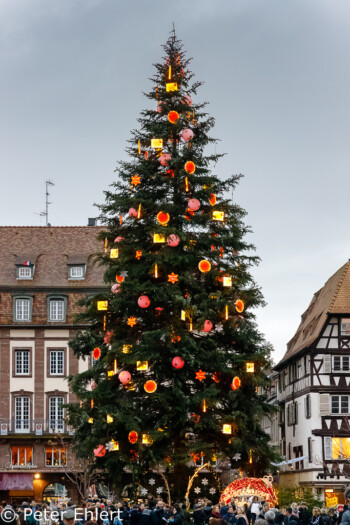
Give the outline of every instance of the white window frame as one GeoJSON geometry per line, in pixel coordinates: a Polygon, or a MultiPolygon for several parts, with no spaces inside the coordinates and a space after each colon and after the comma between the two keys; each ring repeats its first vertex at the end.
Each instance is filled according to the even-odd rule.
{"type": "MultiPolygon", "coordinates": [[[[24,448],[25,450],[25,461],[24,465],[33,465],[33,447],[26,445],[11,445],[11,464],[14,466],[23,466],[19,463],[13,464],[12,461],[13,461],[12,450],[13,447],[18,449],[20,448],[24,448]],[[31,449],[31,463],[27,462],[27,449],[31,449]]],[[[17,455],[17,462],[19,458],[19,452],[17,455]]]]}
{"type": "Polygon", "coordinates": [[[31,362],[30,364],[31,351],[27,349],[16,349],[14,350],[15,354],[14,364],[15,372],[15,376],[29,376],[31,372],[31,362]],[[27,367],[27,371],[24,371],[25,364],[27,367]]]}
{"type": "Polygon", "coordinates": [[[350,370],[350,356],[348,355],[333,355],[332,358],[332,371],[335,372],[349,372],[350,370]],[[340,361],[340,368],[338,369],[335,368],[335,361],[336,359],[340,361]],[[344,368],[344,361],[347,361],[347,368],[344,368]]]}
{"type": "Polygon", "coordinates": [[[340,335],[344,337],[346,336],[350,336],[350,318],[342,318],[340,321],[341,328],[340,333],[341,331],[340,335]],[[344,333],[343,330],[343,324],[345,328],[345,326],[347,326],[349,327],[348,330],[344,330],[344,333]]]}
{"type": "Polygon", "coordinates": [[[14,320],[22,322],[30,322],[32,317],[32,298],[28,297],[14,297],[14,320]]]}
{"type": "Polygon", "coordinates": [[[33,278],[34,270],[34,266],[18,266],[17,269],[17,280],[32,280],[33,278]]]}
{"type": "Polygon", "coordinates": [[[49,313],[48,320],[51,322],[64,322],[66,318],[66,302],[64,298],[58,297],[51,297],[49,300],[49,313]],[[60,315],[58,304],[62,304],[62,309],[60,315]],[[54,310],[53,306],[56,302],[56,306],[54,310]]]}
{"type": "Polygon", "coordinates": [[[83,280],[85,277],[86,267],[87,266],[82,264],[80,265],[73,265],[69,266],[68,273],[68,279],[71,280],[83,280]]]}
{"type": "Polygon", "coordinates": [[[65,357],[64,353],[65,354],[64,350],[60,349],[55,350],[51,349],[49,351],[49,375],[52,376],[64,376],[64,371],[65,363],[64,361],[65,357]]]}
{"type": "Polygon", "coordinates": [[[58,448],[59,456],[59,463],[57,464],[54,463],[54,453],[55,447],[45,447],[45,466],[50,468],[51,467],[57,467],[66,466],[67,464],[67,449],[64,447],[56,447],[58,448]],[[47,464],[47,453],[51,451],[51,464],[47,464]],[[65,455],[65,460],[62,464],[62,451],[65,455]]]}
{"type": "Polygon", "coordinates": [[[347,395],[331,395],[331,414],[335,414],[344,415],[349,414],[349,396],[347,395]],[[343,402],[345,406],[345,400],[346,398],[347,406],[347,411],[342,411],[342,406],[343,402]],[[338,410],[334,412],[333,407],[338,404],[338,410]],[[337,402],[335,401],[337,398],[337,402]]]}
{"type": "Polygon", "coordinates": [[[65,414],[64,408],[59,405],[64,404],[64,396],[49,396],[49,425],[50,431],[59,432],[63,432],[64,428],[64,420],[65,414]]]}
{"type": "Polygon", "coordinates": [[[15,428],[15,433],[30,433],[30,396],[15,396],[15,420],[14,424],[15,428]]]}

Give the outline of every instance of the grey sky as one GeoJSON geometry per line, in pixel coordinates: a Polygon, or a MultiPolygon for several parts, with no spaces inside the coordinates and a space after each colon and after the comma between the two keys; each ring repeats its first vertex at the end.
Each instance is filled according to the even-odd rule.
{"type": "Polygon", "coordinates": [[[222,177],[241,172],[245,174],[235,198],[248,212],[247,221],[255,232],[251,237],[263,262],[254,274],[269,304],[258,316],[260,327],[276,348],[276,361],[280,358],[314,292],[349,258],[348,221],[350,178],[349,128],[350,124],[350,2],[346,0],[93,0],[0,0],[0,169],[2,183],[0,197],[0,225],[44,225],[42,218],[34,214],[44,209],[44,180],[49,178],[55,181],[49,218],[53,225],[84,225],[96,212],[91,204],[103,201],[103,191],[113,179],[116,162],[125,156],[124,147],[140,111],[148,103],[140,92],[149,90],[153,64],[162,56],[161,44],[166,40],[173,21],[189,55],[194,58],[192,68],[199,80],[206,81],[197,98],[211,102],[207,110],[216,118],[215,136],[221,140],[217,149],[228,153],[217,168],[222,177]]]}

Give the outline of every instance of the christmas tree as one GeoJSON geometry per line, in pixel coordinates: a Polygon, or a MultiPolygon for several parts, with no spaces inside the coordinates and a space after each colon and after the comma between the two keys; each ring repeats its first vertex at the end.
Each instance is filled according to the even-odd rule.
{"type": "Polygon", "coordinates": [[[133,131],[128,149],[129,161],[119,163],[118,179],[106,193],[106,202],[100,206],[102,223],[107,225],[102,235],[107,250],[97,258],[106,267],[105,276],[109,291],[86,301],[86,312],[83,316],[90,326],[70,343],[77,356],[87,358],[93,353],[94,367],[69,379],[80,402],[69,406],[69,421],[76,428],[75,440],[77,452],[84,457],[95,453],[97,466],[115,480],[127,469],[136,481],[156,466],[163,466],[179,480],[183,471],[200,460],[209,462],[228,457],[233,467],[247,472],[259,474],[267,468],[274,453],[268,448],[268,438],[259,425],[259,419],[270,410],[257,388],[266,382],[270,348],[257,329],[253,309],[263,304],[263,298],[250,273],[250,268],[259,261],[244,237],[249,230],[243,222],[245,211],[232,201],[232,193],[241,176],[233,176],[224,181],[211,171],[221,155],[204,153],[215,140],[208,135],[215,122],[205,111],[205,104],[193,101],[200,83],[194,81],[182,45],[173,32],[164,47],[165,57],[156,67],[152,91],[146,95],[153,107],[141,113],[139,130],[133,131]]]}

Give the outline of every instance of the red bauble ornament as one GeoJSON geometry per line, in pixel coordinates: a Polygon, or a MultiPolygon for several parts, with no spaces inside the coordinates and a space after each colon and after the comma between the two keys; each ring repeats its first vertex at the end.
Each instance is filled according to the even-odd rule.
{"type": "Polygon", "coordinates": [[[217,198],[216,200],[216,195],[213,193],[211,193],[209,199],[210,204],[213,206],[216,204],[217,198]]]}
{"type": "Polygon", "coordinates": [[[199,210],[200,206],[200,201],[198,199],[192,198],[194,199],[190,199],[188,203],[188,207],[191,211],[195,211],[199,210]]]}
{"type": "Polygon", "coordinates": [[[135,444],[137,442],[138,438],[138,433],[136,431],[132,431],[130,432],[129,433],[128,438],[130,443],[135,444]]]}
{"type": "Polygon", "coordinates": [[[244,310],[244,308],[245,306],[243,301],[239,299],[239,300],[236,301],[235,306],[236,310],[238,313],[242,313],[244,310]]]}
{"type": "Polygon", "coordinates": [[[179,242],[180,242],[180,238],[175,234],[172,234],[168,236],[167,240],[167,244],[172,247],[178,246],[179,242]]]}
{"type": "Polygon", "coordinates": [[[210,271],[211,269],[211,263],[207,260],[201,260],[198,265],[199,270],[203,273],[206,273],[210,271]]]}
{"type": "Polygon", "coordinates": [[[196,167],[193,161],[187,161],[185,165],[185,171],[189,174],[193,174],[195,171],[196,167]]]}
{"type": "Polygon", "coordinates": [[[192,101],[193,103],[191,96],[189,95],[185,95],[182,99],[182,103],[188,105],[190,108],[192,105],[192,101]]]}
{"type": "Polygon", "coordinates": [[[121,275],[117,275],[116,278],[117,283],[122,283],[124,281],[125,277],[121,275]]]}
{"type": "Polygon", "coordinates": [[[136,209],[132,208],[130,208],[128,212],[130,217],[136,217],[137,219],[138,215],[138,211],[136,209]]]}
{"type": "Polygon", "coordinates": [[[159,156],[159,161],[162,166],[168,166],[171,160],[171,155],[167,153],[165,153],[159,156]]]}
{"type": "Polygon", "coordinates": [[[117,237],[113,240],[115,241],[113,242],[118,243],[122,241],[123,239],[124,241],[124,238],[120,236],[117,237]]]}
{"type": "Polygon", "coordinates": [[[101,355],[101,351],[100,348],[96,347],[95,349],[94,347],[93,353],[93,357],[95,360],[99,359],[101,355]]]}
{"type": "Polygon", "coordinates": [[[193,139],[194,134],[192,130],[188,128],[186,128],[182,131],[181,135],[184,141],[188,142],[189,141],[193,139]]]}
{"type": "Polygon", "coordinates": [[[148,308],[151,302],[147,295],[143,295],[138,298],[138,303],[139,307],[144,308],[148,308]]]}
{"type": "Polygon", "coordinates": [[[205,320],[204,325],[203,331],[205,332],[209,332],[211,331],[213,327],[213,323],[209,320],[205,320]]]}
{"type": "Polygon", "coordinates": [[[127,371],[122,371],[118,376],[119,379],[122,384],[125,385],[129,383],[131,379],[131,374],[127,371]]]}
{"type": "Polygon", "coordinates": [[[173,358],[172,362],[172,366],[177,369],[182,369],[185,363],[183,359],[181,357],[177,356],[173,358]]]}
{"type": "Polygon", "coordinates": [[[179,120],[179,116],[178,112],[174,111],[170,111],[168,114],[168,119],[170,123],[174,124],[179,120]]]}
{"type": "Polygon", "coordinates": [[[161,225],[166,226],[168,223],[170,219],[170,215],[166,212],[160,211],[157,215],[157,219],[158,221],[161,225]]]}
{"type": "Polygon", "coordinates": [[[236,390],[241,386],[241,382],[239,377],[237,376],[233,378],[231,386],[232,390],[236,390]]]}
{"type": "Polygon", "coordinates": [[[113,284],[111,288],[111,292],[116,294],[117,293],[121,292],[120,291],[120,284],[116,283],[117,284],[113,284]]]}
{"type": "Polygon", "coordinates": [[[94,453],[96,457],[102,457],[106,454],[106,450],[104,446],[102,445],[98,445],[98,446],[95,450],[94,448],[94,453]]]}
{"type": "Polygon", "coordinates": [[[144,386],[144,390],[148,393],[153,393],[157,390],[157,386],[156,382],[152,380],[147,380],[144,386]]]}

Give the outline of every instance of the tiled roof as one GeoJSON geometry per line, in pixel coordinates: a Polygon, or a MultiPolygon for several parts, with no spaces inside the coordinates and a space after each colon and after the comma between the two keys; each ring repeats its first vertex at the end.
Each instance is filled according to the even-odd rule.
{"type": "Polygon", "coordinates": [[[283,358],[275,367],[279,368],[281,364],[295,356],[304,349],[311,345],[319,335],[327,318],[327,314],[340,314],[345,313],[350,314],[350,261],[340,268],[335,274],[330,277],[323,287],[319,291],[315,293],[308,308],[303,314],[301,318],[301,322],[295,334],[287,345],[287,350],[283,358]]]}
{"type": "Polygon", "coordinates": [[[103,243],[96,238],[98,234],[104,227],[73,226],[65,227],[43,227],[29,226],[25,227],[9,226],[1,226],[0,231],[0,287],[14,286],[19,289],[38,287],[50,287],[54,288],[61,287],[76,289],[90,287],[103,287],[103,279],[104,269],[92,263],[92,255],[103,250],[103,243]],[[87,268],[85,280],[68,280],[68,265],[75,261],[87,261],[87,268]],[[17,280],[16,275],[16,263],[20,264],[27,260],[35,264],[34,280],[17,280]]]}

